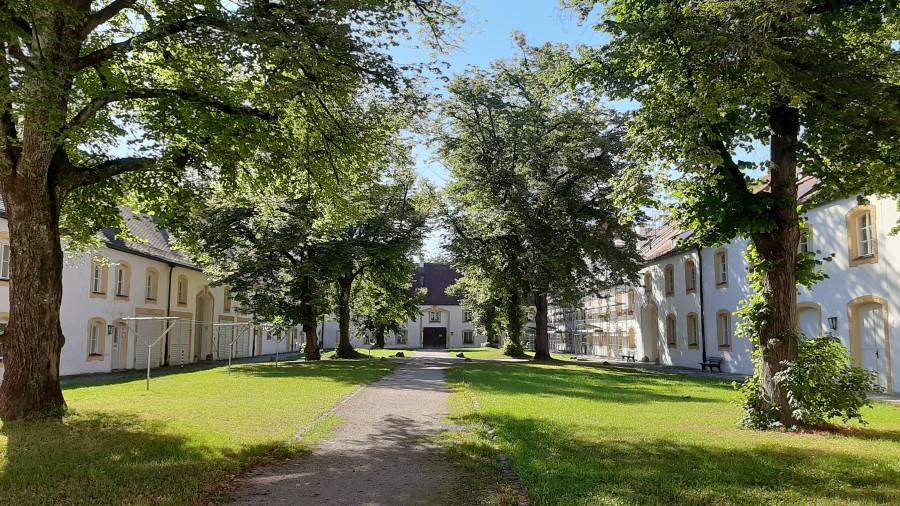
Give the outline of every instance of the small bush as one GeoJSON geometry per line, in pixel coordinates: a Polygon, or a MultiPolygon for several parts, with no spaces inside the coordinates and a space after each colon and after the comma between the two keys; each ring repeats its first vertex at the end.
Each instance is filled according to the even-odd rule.
{"type": "MultiPolygon", "coordinates": [[[[867,396],[868,392],[884,390],[877,384],[875,373],[852,365],[852,358],[837,336],[830,334],[800,341],[798,360],[781,362],[784,368],[773,377],[777,383],[785,388],[788,393],[793,417],[806,426],[827,424],[831,419],[839,417],[845,424],[854,419],[865,425],[860,409],[871,404],[867,396]]],[[[743,382],[740,398],[746,412],[740,423],[749,427],[765,429],[780,426],[780,410],[779,406],[766,406],[761,397],[758,373],[743,382]]]]}
{"type": "Polygon", "coordinates": [[[522,344],[508,339],[506,340],[502,349],[502,354],[515,358],[519,358],[527,356],[525,352],[525,348],[522,344]]]}

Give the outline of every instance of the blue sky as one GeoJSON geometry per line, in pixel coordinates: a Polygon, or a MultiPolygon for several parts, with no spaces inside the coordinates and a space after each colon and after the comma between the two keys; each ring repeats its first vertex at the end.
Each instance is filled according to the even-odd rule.
{"type": "MultiPolygon", "coordinates": [[[[468,10],[466,32],[461,49],[445,58],[450,65],[446,75],[451,76],[465,71],[468,65],[487,67],[490,62],[498,59],[511,57],[513,53],[510,37],[511,32],[516,30],[525,34],[530,44],[541,45],[547,42],[575,44],[599,44],[604,37],[589,26],[580,26],[570,11],[561,8],[558,0],[468,0],[463,7],[468,10]]],[[[429,161],[429,154],[424,148],[416,151],[419,173],[440,186],[446,179],[447,173],[440,165],[429,161]]],[[[401,48],[395,52],[395,57],[399,63],[410,63],[414,58],[425,59],[426,53],[401,48]]],[[[427,239],[425,251],[435,253],[440,247],[439,231],[427,239]]]]}

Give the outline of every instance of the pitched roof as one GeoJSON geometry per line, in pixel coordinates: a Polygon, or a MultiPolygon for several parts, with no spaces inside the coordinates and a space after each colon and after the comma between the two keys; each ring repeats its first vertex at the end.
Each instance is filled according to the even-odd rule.
{"type": "Polygon", "coordinates": [[[459,297],[451,296],[446,293],[446,289],[455,283],[462,275],[453,269],[449,265],[434,263],[422,263],[416,270],[414,275],[413,286],[414,291],[425,287],[427,291],[425,298],[424,304],[431,305],[459,305],[459,297]]]}
{"type": "Polygon", "coordinates": [[[200,270],[200,267],[193,263],[182,251],[173,249],[170,237],[167,231],[158,229],[155,221],[151,216],[136,214],[127,209],[122,209],[122,216],[132,235],[146,241],[140,242],[115,238],[115,229],[107,228],[100,233],[101,239],[104,243],[109,248],[159,260],[192,269],[200,270]]]}

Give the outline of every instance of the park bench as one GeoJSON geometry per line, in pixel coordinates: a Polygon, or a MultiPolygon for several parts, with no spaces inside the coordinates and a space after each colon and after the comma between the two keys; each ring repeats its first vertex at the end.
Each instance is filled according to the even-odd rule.
{"type": "Polygon", "coordinates": [[[702,372],[709,368],[710,372],[713,372],[713,368],[717,368],[722,373],[721,365],[723,361],[723,357],[712,356],[707,358],[705,362],[700,362],[702,372]]]}
{"type": "Polygon", "coordinates": [[[627,363],[628,361],[635,362],[635,351],[634,349],[624,348],[621,353],[623,359],[625,359],[627,363]]]}

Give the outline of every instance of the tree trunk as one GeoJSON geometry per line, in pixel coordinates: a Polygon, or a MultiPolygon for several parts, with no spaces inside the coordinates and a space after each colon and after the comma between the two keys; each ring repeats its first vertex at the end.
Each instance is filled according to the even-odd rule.
{"type": "Polygon", "coordinates": [[[534,295],[534,302],[536,311],[535,316],[535,340],[534,345],[535,351],[534,360],[552,360],[550,353],[548,330],[547,322],[548,320],[547,312],[548,314],[547,295],[544,293],[536,293],[534,295]]]}
{"type": "Polygon", "coordinates": [[[799,422],[792,416],[788,397],[784,389],[775,384],[774,375],[783,369],[781,362],[798,358],[796,283],[796,265],[800,234],[797,206],[796,166],[796,147],[800,128],[799,111],[795,108],[782,107],[770,110],[771,151],[770,190],[774,199],[770,214],[776,225],[772,231],[752,235],[761,262],[768,262],[771,266],[763,275],[763,289],[767,292],[766,301],[767,313],[758,339],[762,354],[760,379],[764,409],[776,404],[782,410],[781,422],[788,427],[796,426],[799,422]]]}
{"type": "Polygon", "coordinates": [[[338,296],[339,316],[339,342],[335,354],[338,358],[354,358],[356,352],[351,344],[349,331],[350,323],[350,299],[353,280],[351,276],[339,276],[338,281],[339,292],[338,296]]]}
{"type": "Polygon", "coordinates": [[[304,319],[302,329],[306,337],[306,343],[304,349],[305,361],[314,361],[322,359],[318,347],[318,337],[316,333],[317,311],[315,306],[312,301],[312,297],[314,290],[314,282],[307,276],[305,282],[305,289],[302,297],[302,301],[304,313],[304,319]]]}
{"type": "Polygon", "coordinates": [[[507,322],[508,338],[513,342],[517,344],[521,344],[522,324],[522,313],[521,302],[518,294],[512,294],[507,301],[507,322]]]}
{"type": "Polygon", "coordinates": [[[375,348],[385,348],[385,329],[384,325],[379,324],[375,326],[375,348]]]}
{"type": "Polygon", "coordinates": [[[32,170],[13,176],[9,174],[3,174],[3,195],[6,205],[9,228],[11,253],[9,289],[10,311],[8,325],[2,337],[5,370],[0,390],[0,416],[4,421],[17,420],[41,413],[61,416],[66,405],[60,386],[60,354],[65,340],[60,326],[60,309],[62,297],[63,254],[60,243],[59,228],[61,201],[60,193],[35,166],[44,161],[31,159],[32,170]]]}

